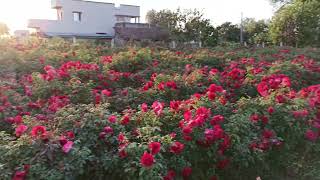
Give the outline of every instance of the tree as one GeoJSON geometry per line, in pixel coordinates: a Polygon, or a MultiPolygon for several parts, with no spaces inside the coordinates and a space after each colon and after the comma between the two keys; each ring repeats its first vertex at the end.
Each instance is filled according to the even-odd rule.
{"type": "Polygon", "coordinates": [[[146,20],[148,24],[159,26],[168,29],[172,38],[177,39],[181,31],[182,31],[181,24],[183,22],[183,18],[180,12],[180,9],[175,10],[177,11],[173,11],[166,9],[165,10],[155,11],[156,10],[151,10],[147,12],[146,16],[146,20]]]}
{"type": "Polygon", "coordinates": [[[260,20],[256,21],[255,19],[251,18],[247,18],[243,21],[244,33],[245,41],[251,44],[257,44],[266,43],[270,42],[269,33],[268,35],[269,27],[268,22],[264,20],[260,20]]]}
{"type": "Polygon", "coordinates": [[[0,37],[1,35],[5,35],[9,34],[9,30],[8,26],[4,23],[1,23],[0,21],[0,37]]]}
{"type": "Polygon", "coordinates": [[[164,10],[158,11],[152,10],[147,13],[146,18],[147,22],[153,25],[156,25],[161,27],[166,28],[170,31],[171,38],[177,41],[183,42],[198,41],[202,41],[205,46],[213,46],[217,44],[217,32],[215,28],[211,24],[209,19],[204,18],[204,13],[195,9],[193,10],[190,9],[186,10],[182,10],[178,9],[175,11],[168,10],[164,10]]]}
{"type": "Polygon", "coordinates": [[[234,25],[230,22],[226,22],[221,25],[217,27],[217,29],[220,41],[223,42],[239,42],[240,40],[240,28],[236,25],[234,25]]]}
{"type": "Polygon", "coordinates": [[[295,46],[320,46],[320,2],[316,0],[304,1],[296,1],[283,7],[277,11],[271,22],[270,29],[270,35],[274,43],[282,42],[286,45],[295,46]]]}

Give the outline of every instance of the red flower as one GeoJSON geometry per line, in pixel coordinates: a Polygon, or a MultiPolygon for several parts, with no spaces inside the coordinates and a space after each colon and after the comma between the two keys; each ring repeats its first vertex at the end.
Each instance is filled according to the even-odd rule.
{"type": "Polygon", "coordinates": [[[31,133],[32,137],[39,137],[39,136],[43,138],[44,137],[47,135],[46,127],[44,126],[36,126],[32,128],[31,133]]]}
{"type": "Polygon", "coordinates": [[[165,84],[166,83],[162,82],[158,84],[158,88],[161,92],[162,91],[165,89],[165,84]]]}
{"type": "Polygon", "coordinates": [[[206,129],[205,132],[205,139],[208,141],[213,141],[223,138],[224,131],[223,130],[220,125],[215,125],[213,129],[206,129]]]}
{"type": "Polygon", "coordinates": [[[162,143],[156,142],[151,142],[149,145],[149,150],[152,152],[150,153],[154,155],[160,152],[161,144],[162,143]]]}
{"type": "Polygon", "coordinates": [[[113,128],[112,128],[109,126],[105,127],[104,128],[104,132],[107,134],[113,134],[113,128]]]}
{"type": "Polygon", "coordinates": [[[170,108],[173,110],[177,111],[178,110],[181,103],[180,101],[171,101],[170,104],[170,108]]]}
{"type": "Polygon", "coordinates": [[[170,152],[171,152],[175,154],[180,154],[182,152],[184,148],[184,144],[181,143],[177,141],[173,143],[170,148],[170,152]]]}
{"type": "Polygon", "coordinates": [[[185,112],[184,113],[184,119],[187,121],[191,120],[192,116],[192,114],[190,110],[189,110],[185,112]]]}
{"type": "Polygon", "coordinates": [[[217,115],[215,116],[214,116],[212,120],[210,122],[211,125],[213,126],[217,124],[222,123],[224,121],[224,117],[221,115],[217,115]]]}
{"type": "Polygon", "coordinates": [[[25,171],[16,171],[14,177],[13,176],[12,180],[22,180],[26,179],[27,172],[25,171]]]}
{"type": "Polygon", "coordinates": [[[225,169],[227,165],[228,166],[230,162],[230,160],[229,159],[225,159],[220,161],[219,161],[216,166],[217,166],[218,169],[225,169]]]}
{"type": "Polygon", "coordinates": [[[187,141],[192,141],[192,137],[189,135],[184,134],[183,137],[184,140],[187,141]]]}
{"type": "Polygon", "coordinates": [[[231,138],[227,135],[223,137],[223,141],[221,143],[220,141],[219,148],[219,153],[224,154],[225,150],[227,150],[231,145],[231,138]]]}
{"type": "Polygon", "coordinates": [[[25,125],[20,125],[16,127],[15,132],[16,136],[19,137],[29,128],[25,125]]]}
{"type": "Polygon", "coordinates": [[[147,167],[147,168],[152,166],[153,165],[155,161],[153,155],[146,152],[144,152],[144,153],[141,157],[140,162],[143,167],[147,167]]]}
{"type": "Polygon", "coordinates": [[[169,170],[166,176],[162,178],[164,179],[162,180],[173,180],[176,175],[176,174],[174,170],[169,170]]]}
{"type": "Polygon", "coordinates": [[[145,103],[144,102],[141,106],[141,110],[144,112],[147,112],[148,110],[148,105],[145,103]]]}
{"type": "Polygon", "coordinates": [[[183,178],[185,178],[189,177],[192,173],[192,168],[190,167],[185,167],[184,169],[183,167],[182,174],[183,178]]]}
{"type": "Polygon", "coordinates": [[[127,152],[123,149],[119,151],[119,157],[122,159],[128,156],[127,152]]]}
{"type": "Polygon", "coordinates": [[[72,141],[68,141],[67,143],[63,145],[62,149],[64,153],[68,153],[72,148],[74,143],[72,141]]]}
{"type": "Polygon", "coordinates": [[[109,97],[112,95],[112,92],[108,90],[102,90],[101,93],[106,96],[109,97]]]}
{"type": "Polygon", "coordinates": [[[258,84],[257,89],[260,95],[264,97],[269,95],[269,88],[266,82],[262,82],[258,84]]]}
{"type": "Polygon", "coordinates": [[[68,141],[65,136],[61,135],[63,136],[60,136],[59,141],[62,146],[66,144],[68,141]]]}
{"type": "Polygon", "coordinates": [[[209,178],[211,179],[209,180],[218,180],[217,176],[213,176],[209,178]]]}
{"type": "Polygon", "coordinates": [[[23,121],[22,116],[19,116],[19,115],[14,118],[14,123],[17,124],[21,124],[23,121]]]}
{"type": "Polygon", "coordinates": [[[269,139],[274,136],[274,132],[271,130],[265,129],[263,132],[263,137],[267,139],[269,139]]]}
{"type": "Polygon", "coordinates": [[[254,123],[257,123],[259,120],[260,119],[258,114],[254,114],[250,116],[250,121],[254,123]]]}
{"type": "Polygon", "coordinates": [[[315,142],[318,138],[318,133],[315,132],[309,129],[309,130],[306,131],[305,136],[309,141],[315,142]]]}
{"type": "Polygon", "coordinates": [[[129,124],[130,120],[130,117],[127,115],[125,115],[121,121],[120,123],[121,125],[125,125],[129,124]]]}
{"type": "Polygon", "coordinates": [[[215,84],[211,84],[208,89],[208,91],[213,92],[223,92],[223,88],[222,87],[215,84]]]}
{"type": "Polygon", "coordinates": [[[184,128],[183,126],[182,132],[185,134],[191,134],[192,132],[192,128],[189,126],[185,126],[184,128]]]}
{"type": "Polygon", "coordinates": [[[74,132],[70,131],[69,131],[67,132],[66,133],[67,137],[70,139],[74,139],[75,137],[75,136],[74,132]]]}
{"type": "Polygon", "coordinates": [[[261,119],[264,125],[265,123],[265,125],[268,124],[269,120],[267,116],[262,116],[261,119]]]}
{"type": "Polygon", "coordinates": [[[173,140],[176,136],[176,133],[172,132],[174,133],[170,133],[170,136],[173,140]]]}
{"type": "Polygon", "coordinates": [[[160,116],[163,110],[164,106],[164,104],[157,101],[155,101],[152,106],[154,113],[158,116],[160,116]]]}
{"type": "Polygon", "coordinates": [[[113,115],[111,116],[110,116],[108,120],[109,120],[110,123],[115,123],[117,119],[117,117],[113,115]]]}
{"type": "Polygon", "coordinates": [[[293,114],[295,118],[302,118],[308,116],[309,114],[308,110],[304,109],[304,110],[297,111],[293,111],[293,114]]]}
{"type": "Polygon", "coordinates": [[[126,138],[124,134],[122,133],[121,132],[118,136],[118,138],[119,144],[125,143],[124,142],[126,138]]]}
{"type": "Polygon", "coordinates": [[[280,103],[284,103],[286,99],[285,96],[281,95],[277,95],[276,98],[276,102],[280,103]]]}

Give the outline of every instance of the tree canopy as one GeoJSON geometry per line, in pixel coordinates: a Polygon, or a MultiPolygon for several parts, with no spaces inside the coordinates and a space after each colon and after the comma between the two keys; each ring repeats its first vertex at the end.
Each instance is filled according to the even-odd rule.
{"type": "Polygon", "coordinates": [[[273,43],[277,43],[282,42],[286,45],[295,46],[320,46],[320,2],[316,0],[312,0],[304,2],[300,1],[296,1],[293,3],[287,5],[278,10],[272,19],[270,26],[270,36],[273,42],[273,43]]]}
{"type": "Polygon", "coordinates": [[[204,14],[200,11],[195,9],[193,10],[189,9],[185,10],[178,9],[175,11],[165,9],[160,11],[150,10],[146,16],[146,20],[148,23],[166,28],[170,31],[171,37],[174,41],[175,40],[183,42],[194,41],[202,41],[205,45],[212,46],[217,43],[217,32],[215,28],[211,24],[209,19],[204,18],[204,14]]]}

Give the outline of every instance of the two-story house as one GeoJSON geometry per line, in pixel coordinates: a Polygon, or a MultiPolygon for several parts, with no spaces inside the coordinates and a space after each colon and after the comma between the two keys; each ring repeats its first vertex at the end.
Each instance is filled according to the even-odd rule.
{"type": "Polygon", "coordinates": [[[131,22],[136,23],[140,23],[140,7],[131,5],[124,5],[120,4],[119,7],[112,3],[97,2],[81,0],[51,0],[51,8],[56,9],[57,15],[57,20],[51,20],[33,19],[29,20],[28,25],[29,28],[34,28],[40,34],[46,37],[53,37],[57,36],[67,38],[90,38],[99,39],[97,38],[109,39],[113,38],[115,34],[114,26],[118,23],[129,23],[131,22]]]}

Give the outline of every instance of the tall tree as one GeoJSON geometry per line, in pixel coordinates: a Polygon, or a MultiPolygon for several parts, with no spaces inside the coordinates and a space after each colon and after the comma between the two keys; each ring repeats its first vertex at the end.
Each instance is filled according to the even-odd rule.
{"type": "Polygon", "coordinates": [[[268,33],[269,29],[268,22],[264,20],[260,20],[256,21],[255,19],[251,18],[246,18],[243,22],[245,38],[245,41],[251,44],[257,44],[266,43],[270,42],[268,33]]]}
{"type": "Polygon", "coordinates": [[[196,41],[202,41],[205,46],[211,46],[216,45],[217,41],[217,35],[216,30],[211,24],[209,19],[204,18],[204,13],[195,9],[193,11],[192,9],[184,10],[177,9],[176,11],[166,10],[157,11],[153,10],[149,11],[146,16],[146,19],[148,23],[166,28],[170,31],[171,37],[172,39],[183,42],[196,41]]]}
{"type": "Polygon", "coordinates": [[[221,25],[217,27],[218,34],[219,36],[220,42],[239,42],[240,40],[240,27],[239,29],[238,25],[235,25],[230,22],[226,22],[221,25]]]}
{"type": "Polygon", "coordinates": [[[320,46],[320,1],[316,0],[312,0],[304,2],[296,0],[292,3],[285,6],[278,10],[272,20],[270,27],[270,34],[273,42],[276,43],[282,42],[287,45],[294,46],[320,46]]]}

